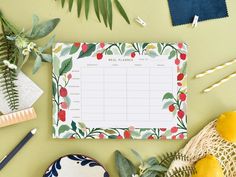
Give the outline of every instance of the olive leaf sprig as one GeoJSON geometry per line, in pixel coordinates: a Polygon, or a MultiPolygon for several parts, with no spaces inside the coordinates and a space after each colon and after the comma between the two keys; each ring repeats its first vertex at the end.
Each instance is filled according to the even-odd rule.
{"type": "MultiPolygon", "coordinates": [[[[100,16],[102,16],[103,21],[106,27],[109,27],[112,31],[113,19],[113,15],[112,0],[77,0],[77,13],[78,17],[80,17],[82,8],[84,3],[84,5],[86,20],[88,20],[90,8],[92,2],[90,1],[93,1],[94,10],[98,20],[99,20],[100,23],[102,21],[100,16]]],[[[123,7],[119,1],[120,0],[114,0],[114,3],[120,14],[125,20],[129,25],[130,23],[130,21],[123,7]]],[[[68,0],[69,11],[71,12],[74,4],[74,0],[68,0]]],[[[62,8],[64,8],[66,0],[61,0],[61,4],[62,8]]]]}
{"type": "Polygon", "coordinates": [[[115,153],[116,167],[119,174],[119,177],[180,177],[178,176],[185,177],[189,177],[193,174],[195,173],[195,168],[191,166],[176,168],[173,170],[169,172],[167,172],[170,165],[173,160],[189,161],[188,157],[182,154],[178,153],[168,153],[159,158],[153,157],[146,159],[148,160],[143,160],[143,159],[139,154],[139,153],[134,150],[132,150],[133,153],[139,162],[139,164],[137,168],[136,166],[119,151],[116,151],[115,153]]]}
{"type": "Polygon", "coordinates": [[[29,30],[21,30],[21,31],[12,24],[5,18],[0,11],[0,22],[2,30],[0,34],[0,87],[11,110],[13,111],[18,109],[19,103],[19,97],[17,87],[15,83],[17,79],[17,75],[23,66],[28,60],[31,55],[35,59],[35,63],[33,69],[33,73],[36,73],[40,67],[43,61],[48,62],[52,62],[52,56],[45,51],[50,48],[53,43],[55,38],[54,36],[50,39],[48,43],[41,47],[36,45],[35,41],[42,38],[46,36],[53,31],[58,24],[60,19],[56,18],[45,22],[39,23],[39,19],[35,14],[33,17],[33,27],[29,30]]]}

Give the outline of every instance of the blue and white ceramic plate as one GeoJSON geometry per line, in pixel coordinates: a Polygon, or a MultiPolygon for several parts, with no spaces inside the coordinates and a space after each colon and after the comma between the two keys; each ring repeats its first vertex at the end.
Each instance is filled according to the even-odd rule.
{"type": "Polygon", "coordinates": [[[100,163],[93,159],[89,157],[82,155],[75,154],[71,154],[71,155],[64,156],[58,159],[48,168],[43,177],[109,177],[108,173],[100,163]]]}

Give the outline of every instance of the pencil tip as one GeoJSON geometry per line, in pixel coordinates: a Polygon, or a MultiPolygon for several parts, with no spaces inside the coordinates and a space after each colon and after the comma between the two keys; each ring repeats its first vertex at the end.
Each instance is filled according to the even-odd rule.
{"type": "Polygon", "coordinates": [[[37,130],[37,129],[36,128],[30,131],[32,132],[30,133],[35,134],[37,130]]]}

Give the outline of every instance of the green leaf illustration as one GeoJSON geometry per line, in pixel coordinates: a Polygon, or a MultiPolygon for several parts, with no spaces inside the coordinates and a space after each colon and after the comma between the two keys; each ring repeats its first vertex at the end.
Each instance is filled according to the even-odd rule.
{"type": "Polygon", "coordinates": [[[61,125],[59,129],[59,135],[71,129],[70,128],[68,125],[67,125],[61,125]]]}
{"type": "Polygon", "coordinates": [[[174,50],[173,49],[170,53],[169,57],[167,58],[170,59],[171,59],[175,57],[176,55],[176,51],[174,50]]]}
{"type": "Polygon", "coordinates": [[[107,13],[105,0],[99,0],[100,4],[98,5],[100,5],[100,9],[103,19],[105,25],[107,28],[107,13]]]}
{"type": "Polygon", "coordinates": [[[52,93],[55,98],[56,92],[56,83],[54,82],[52,82],[52,93]]]}
{"type": "Polygon", "coordinates": [[[61,67],[59,71],[60,76],[68,72],[72,69],[72,58],[70,58],[65,60],[64,60],[61,65],[61,67]]]}
{"type": "Polygon", "coordinates": [[[77,130],[77,127],[75,122],[73,120],[71,123],[72,130],[75,131],[77,130]]]}
{"type": "Polygon", "coordinates": [[[174,97],[172,93],[169,92],[167,93],[163,96],[163,100],[168,99],[173,99],[174,97]]]}
{"type": "Polygon", "coordinates": [[[69,0],[69,10],[71,13],[72,9],[74,0],[69,0]]]}
{"type": "Polygon", "coordinates": [[[94,44],[88,44],[88,48],[86,52],[81,51],[78,58],[83,58],[84,57],[91,56],[91,54],[95,51],[96,47],[96,45],[94,44]]]}
{"type": "Polygon", "coordinates": [[[73,44],[70,50],[70,53],[68,54],[72,55],[78,51],[79,49],[79,47],[77,47],[74,45],[73,44]]]}

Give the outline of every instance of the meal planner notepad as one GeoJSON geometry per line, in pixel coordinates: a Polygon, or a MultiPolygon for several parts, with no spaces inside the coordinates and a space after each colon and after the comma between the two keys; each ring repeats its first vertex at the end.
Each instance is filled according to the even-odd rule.
{"type": "Polygon", "coordinates": [[[57,43],[53,50],[53,72],[52,76],[53,82],[52,88],[53,96],[53,138],[84,139],[183,139],[187,137],[187,117],[186,113],[187,99],[187,77],[186,73],[187,59],[187,45],[183,43],[90,43],[76,42],[71,44],[57,43]]]}

